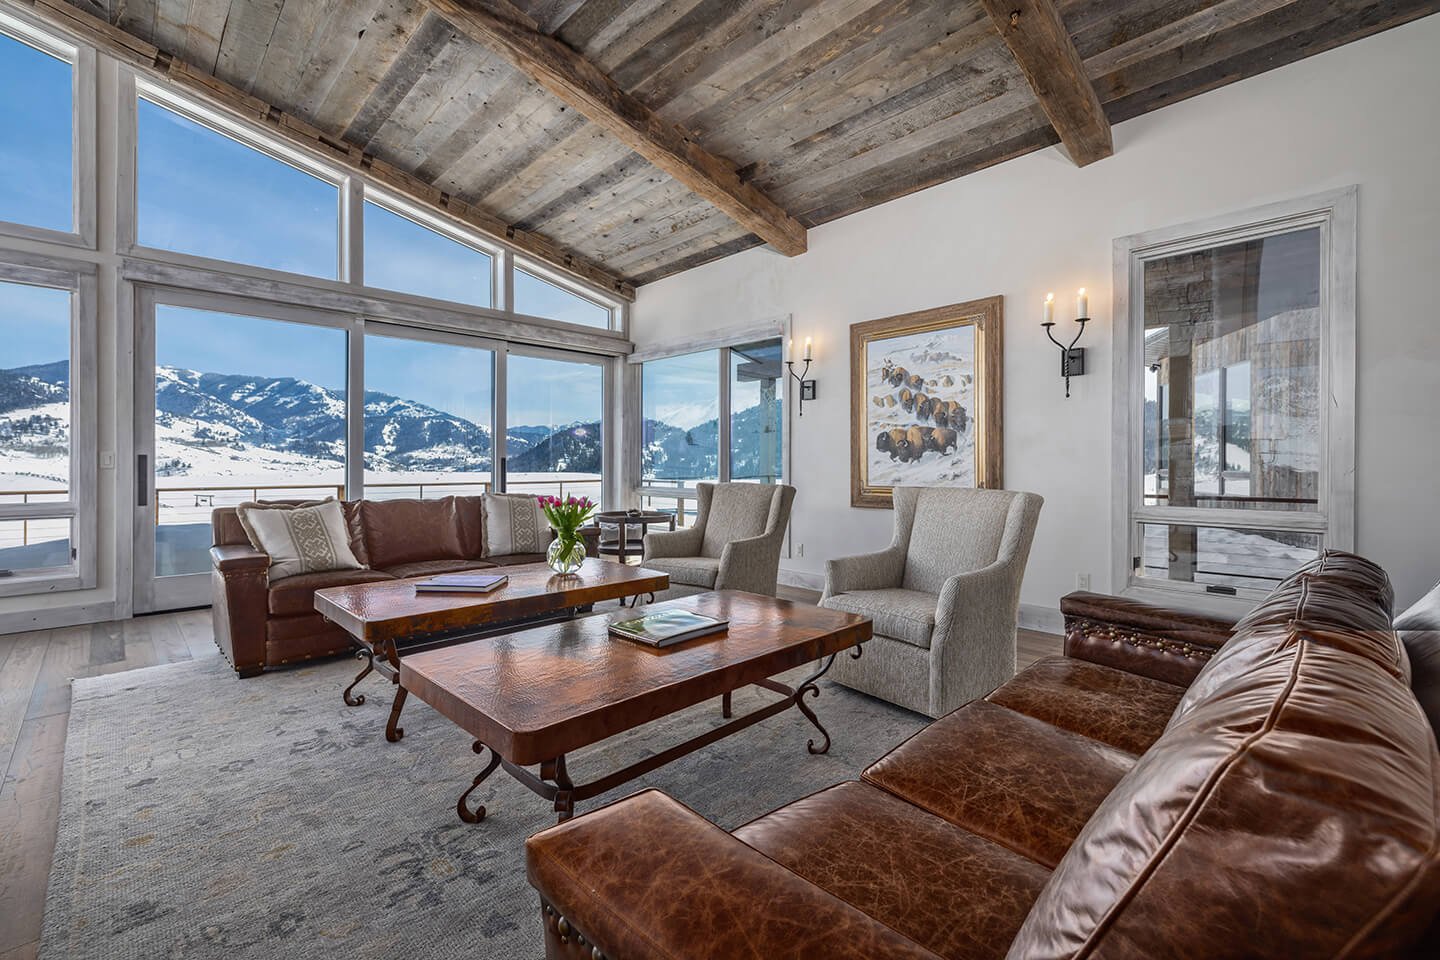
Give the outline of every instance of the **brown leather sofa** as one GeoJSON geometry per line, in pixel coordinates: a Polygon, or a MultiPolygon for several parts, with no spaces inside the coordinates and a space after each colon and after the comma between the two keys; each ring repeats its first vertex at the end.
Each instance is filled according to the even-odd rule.
{"type": "Polygon", "coordinates": [[[1002,958],[1438,957],[1433,925],[1440,900],[1440,761],[1433,730],[1411,689],[1410,652],[1390,627],[1392,596],[1385,572],[1359,557],[1331,552],[1306,567],[1239,622],[1186,615],[1089,593],[1065,598],[1066,655],[1038,661],[993,692],[932,723],[861,774],[726,833],[664,794],[650,790],[538,834],[527,843],[528,878],[539,891],[548,958],[781,958],[1002,958]]]}
{"type": "MultiPolygon", "coordinates": [[[[354,645],[346,632],[322,618],[314,609],[314,591],[326,587],[544,561],[543,553],[483,557],[484,531],[480,496],[454,496],[427,500],[400,499],[342,501],[353,553],[368,569],[297,575],[272,584],[268,580],[269,556],[253,548],[232,506],[212,511],[212,570],[214,635],[218,646],[241,677],[253,676],[268,668],[352,651],[354,645]]],[[[594,556],[599,539],[593,532],[587,536],[587,552],[594,556]]]]}

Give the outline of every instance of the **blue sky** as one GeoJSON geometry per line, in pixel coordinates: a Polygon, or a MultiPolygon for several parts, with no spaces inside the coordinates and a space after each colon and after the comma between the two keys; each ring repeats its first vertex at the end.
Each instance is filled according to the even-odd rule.
{"type": "Polygon", "coordinates": [[[50,362],[66,359],[68,354],[70,313],[70,293],[65,291],[0,281],[0,343],[4,344],[0,369],[50,362]]]}
{"type": "Polygon", "coordinates": [[[72,66],[0,33],[0,168],[6,172],[0,179],[0,219],[67,231],[72,230],[72,66]]]}

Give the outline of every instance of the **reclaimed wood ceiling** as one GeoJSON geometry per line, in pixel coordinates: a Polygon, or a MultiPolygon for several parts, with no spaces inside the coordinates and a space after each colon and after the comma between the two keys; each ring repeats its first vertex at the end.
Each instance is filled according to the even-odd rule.
{"type": "MultiPolygon", "coordinates": [[[[807,228],[1059,142],[1055,126],[1022,68],[1025,50],[1003,36],[1005,8],[1049,7],[1049,0],[637,0],[512,0],[537,29],[574,50],[650,113],[807,228]]],[[[764,242],[717,206],[652,163],[496,52],[418,0],[71,0],[74,7],[245,93],[347,145],[466,202],[510,228],[535,234],[614,279],[620,292],[764,242]]],[[[1434,12],[1440,0],[1218,0],[1057,0],[1053,5],[1104,113],[1111,124],[1434,12]]],[[[29,0],[38,8],[60,6],[60,0],[29,0]]]]}

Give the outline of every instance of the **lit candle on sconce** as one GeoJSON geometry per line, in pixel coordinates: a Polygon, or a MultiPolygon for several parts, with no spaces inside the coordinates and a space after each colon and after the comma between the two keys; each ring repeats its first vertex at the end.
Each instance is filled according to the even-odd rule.
{"type": "Polygon", "coordinates": [[[803,359],[808,361],[812,359],[812,338],[807,336],[805,340],[804,349],[804,354],[803,359]]]}
{"type": "Polygon", "coordinates": [[[1078,290],[1076,302],[1077,306],[1077,318],[1088,318],[1088,298],[1085,287],[1078,290]]]}
{"type": "Polygon", "coordinates": [[[1054,292],[1047,293],[1043,306],[1043,323],[1054,323],[1054,292]]]}

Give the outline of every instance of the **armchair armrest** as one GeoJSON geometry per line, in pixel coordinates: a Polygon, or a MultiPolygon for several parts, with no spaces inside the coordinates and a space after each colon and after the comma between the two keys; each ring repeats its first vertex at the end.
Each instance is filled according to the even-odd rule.
{"type": "Polygon", "coordinates": [[[670,531],[665,531],[645,534],[643,542],[644,546],[643,552],[644,558],[685,557],[694,557],[700,554],[704,534],[703,527],[693,526],[670,531]]]}
{"type": "Polygon", "coordinates": [[[1077,591],[1061,599],[1061,609],[1065,619],[1065,655],[1113,667],[1186,687],[1230,636],[1236,621],[1227,618],[1188,613],[1117,597],[1077,591]]]}
{"type": "Polygon", "coordinates": [[[931,640],[930,701],[932,714],[939,716],[974,699],[982,697],[1014,676],[1016,664],[1016,635],[1020,588],[1024,570],[1024,563],[1007,557],[980,569],[954,575],[944,581],[936,604],[936,623],[931,640]]]}
{"type": "Polygon", "coordinates": [[[822,599],[837,594],[854,590],[890,588],[899,586],[903,578],[905,557],[903,549],[893,544],[888,549],[874,553],[845,557],[828,560],[826,564],[826,579],[822,599]]]}
{"type": "Polygon", "coordinates": [[[783,540],[783,530],[728,542],[721,555],[715,589],[732,589],[770,596],[776,595],[780,550],[783,540]]]}
{"type": "Polygon", "coordinates": [[[717,960],[761,960],[781,956],[809,960],[937,960],[935,955],[768,858],[665,795],[651,789],[532,836],[526,842],[527,876],[541,897],[548,958],[589,957],[594,949],[613,960],[717,960]]]}
{"type": "Polygon", "coordinates": [[[241,677],[256,675],[263,670],[266,660],[266,626],[268,618],[268,571],[271,558],[247,545],[218,545],[211,548],[212,566],[212,620],[215,643],[241,677]]]}

